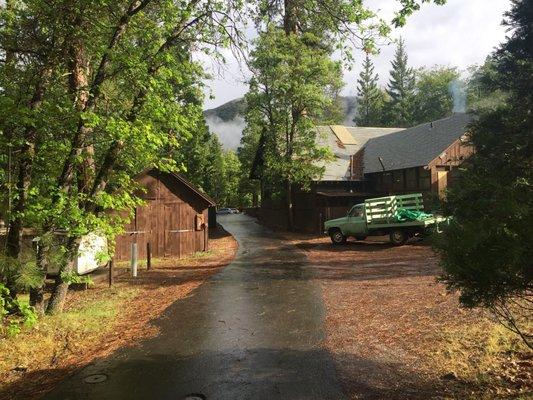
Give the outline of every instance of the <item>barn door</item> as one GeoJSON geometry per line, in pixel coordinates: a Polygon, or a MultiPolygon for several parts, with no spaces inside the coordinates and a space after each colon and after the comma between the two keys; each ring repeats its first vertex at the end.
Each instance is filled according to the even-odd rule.
{"type": "Polygon", "coordinates": [[[189,235],[193,230],[188,227],[186,218],[182,215],[186,211],[184,206],[178,202],[173,204],[166,204],[164,213],[165,217],[165,257],[176,257],[180,258],[187,253],[189,235]]]}
{"type": "Polygon", "coordinates": [[[165,240],[164,251],[164,257],[179,257],[180,253],[179,222],[179,204],[165,204],[164,207],[165,240]]]}

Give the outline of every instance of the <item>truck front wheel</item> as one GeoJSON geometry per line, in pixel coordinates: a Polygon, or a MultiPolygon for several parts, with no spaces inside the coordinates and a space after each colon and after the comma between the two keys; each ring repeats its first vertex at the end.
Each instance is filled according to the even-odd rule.
{"type": "Polygon", "coordinates": [[[333,229],[335,230],[330,230],[330,236],[332,243],[337,245],[340,244],[345,244],[347,240],[347,237],[341,233],[340,229],[333,229]]]}
{"type": "Polygon", "coordinates": [[[398,246],[404,245],[408,238],[407,232],[405,230],[401,229],[392,229],[390,233],[390,241],[393,245],[398,246]]]}

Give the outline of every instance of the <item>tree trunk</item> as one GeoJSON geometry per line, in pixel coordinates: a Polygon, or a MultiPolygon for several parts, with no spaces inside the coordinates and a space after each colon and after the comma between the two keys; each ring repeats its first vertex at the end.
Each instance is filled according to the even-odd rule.
{"type": "Polygon", "coordinates": [[[297,25],[298,21],[297,10],[297,0],[284,0],[284,30],[286,35],[293,34],[297,34],[297,25]]]}
{"type": "MultiPolygon", "coordinates": [[[[28,192],[31,182],[32,171],[35,154],[35,145],[37,138],[37,131],[35,127],[28,125],[25,129],[23,135],[24,143],[20,149],[20,153],[18,165],[17,181],[15,190],[16,194],[13,207],[9,211],[11,215],[9,219],[7,236],[6,237],[6,256],[17,259],[19,257],[22,247],[24,212],[27,205],[28,192]]],[[[29,110],[35,110],[39,108],[43,99],[47,80],[51,72],[48,68],[42,72],[40,81],[36,85],[35,91],[28,105],[29,110]]],[[[7,286],[10,291],[12,297],[16,299],[17,293],[16,286],[8,282],[7,286]]]]}
{"type": "Polygon", "coordinates": [[[18,165],[17,183],[15,188],[16,194],[16,198],[13,207],[10,211],[13,216],[9,222],[8,233],[6,239],[6,255],[13,258],[18,258],[21,249],[23,222],[23,215],[26,205],[27,195],[31,180],[31,168],[33,163],[34,151],[34,143],[36,134],[35,130],[31,127],[29,134],[25,135],[26,143],[22,151],[18,165]]]}
{"type": "Polygon", "coordinates": [[[257,188],[254,187],[252,190],[252,206],[254,207],[258,207],[259,200],[259,196],[257,188]]]}
{"type": "Polygon", "coordinates": [[[79,241],[78,238],[69,238],[67,245],[67,259],[63,268],[61,268],[55,280],[53,291],[46,309],[46,313],[54,315],[62,312],[65,304],[66,298],[68,292],[69,284],[67,276],[72,274],[74,271],[74,267],[75,259],[78,254],[79,241]]]}
{"type": "Polygon", "coordinates": [[[42,274],[42,280],[40,286],[30,289],[29,298],[30,305],[34,307],[37,313],[40,315],[44,314],[45,310],[44,291],[45,293],[45,276],[47,268],[47,260],[46,256],[48,249],[43,243],[39,243],[36,254],[36,262],[38,267],[42,274]]]}
{"type": "Polygon", "coordinates": [[[288,230],[293,232],[294,228],[294,216],[293,212],[292,195],[292,187],[291,183],[288,179],[286,182],[286,208],[287,214],[288,230]]]}
{"type": "MultiPolygon", "coordinates": [[[[37,131],[35,127],[29,125],[25,127],[23,136],[24,138],[24,143],[20,150],[17,179],[15,203],[12,210],[9,210],[14,217],[10,218],[6,240],[6,255],[13,258],[18,258],[21,249],[23,222],[23,213],[26,207],[27,196],[31,181],[31,176],[35,152],[35,145],[37,137],[37,131]]],[[[51,74],[51,70],[47,67],[41,74],[41,78],[37,83],[32,97],[28,104],[28,108],[33,111],[39,108],[42,102],[44,96],[46,84],[51,74]]]]}
{"type": "Polygon", "coordinates": [[[34,288],[30,288],[29,297],[29,302],[30,306],[33,306],[35,310],[38,315],[43,315],[45,311],[44,292],[44,283],[40,287],[34,288]]]}
{"type": "MultiPolygon", "coordinates": [[[[46,309],[46,314],[53,315],[61,313],[63,310],[66,299],[67,293],[68,293],[69,283],[64,281],[60,274],[55,278],[55,283],[53,292],[46,309]]],[[[67,272],[67,268],[63,271],[67,272]]]]}

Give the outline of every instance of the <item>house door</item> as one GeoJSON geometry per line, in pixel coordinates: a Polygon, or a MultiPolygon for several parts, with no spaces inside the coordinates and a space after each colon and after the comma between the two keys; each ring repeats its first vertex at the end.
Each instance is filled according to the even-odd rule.
{"type": "Polygon", "coordinates": [[[437,186],[439,198],[443,198],[444,196],[444,192],[447,187],[448,181],[448,171],[437,171],[437,186]]]}

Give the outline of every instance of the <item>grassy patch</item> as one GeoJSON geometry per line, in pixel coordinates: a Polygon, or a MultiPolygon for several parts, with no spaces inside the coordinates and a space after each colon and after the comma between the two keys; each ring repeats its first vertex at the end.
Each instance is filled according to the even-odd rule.
{"type": "Polygon", "coordinates": [[[9,372],[16,368],[26,369],[47,368],[55,366],[61,358],[83,352],[87,347],[98,346],[100,340],[104,338],[113,328],[120,319],[120,310],[124,303],[133,298],[139,291],[128,287],[115,290],[96,290],[88,296],[84,296],[75,305],[60,315],[41,317],[33,329],[25,330],[17,336],[0,339],[0,376],[9,372]]]}
{"type": "Polygon", "coordinates": [[[501,398],[526,399],[533,388],[531,379],[532,357],[531,352],[518,336],[500,325],[489,320],[485,320],[471,325],[464,325],[443,331],[439,348],[432,353],[432,361],[440,374],[454,373],[459,381],[477,389],[474,398],[501,398]]]}

